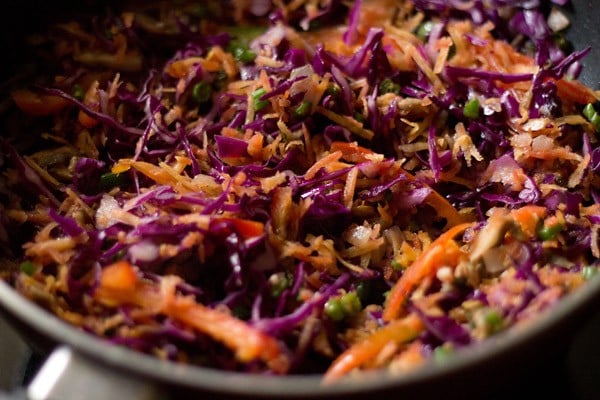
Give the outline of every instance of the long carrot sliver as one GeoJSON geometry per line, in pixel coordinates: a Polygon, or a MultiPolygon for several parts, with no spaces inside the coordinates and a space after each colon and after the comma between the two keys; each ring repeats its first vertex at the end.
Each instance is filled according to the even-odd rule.
{"type": "Polygon", "coordinates": [[[172,184],[176,183],[176,179],[171,175],[164,169],[160,167],[146,162],[140,161],[131,161],[131,166],[149,178],[153,180],[157,183],[163,185],[172,184]]]}
{"type": "Polygon", "coordinates": [[[455,207],[436,191],[432,190],[429,195],[425,198],[424,202],[428,204],[432,207],[437,211],[439,215],[446,219],[446,226],[451,227],[456,226],[464,222],[465,218],[462,216],[460,214],[455,207]]]}
{"type": "Polygon", "coordinates": [[[365,162],[374,159],[372,158],[378,154],[367,148],[360,146],[355,142],[350,143],[346,142],[335,141],[331,143],[330,150],[332,152],[341,151],[342,155],[342,159],[352,162],[357,163],[365,162]]]}
{"type": "Polygon", "coordinates": [[[207,307],[198,303],[192,298],[177,294],[174,288],[177,278],[171,277],[163,277],[162,279],[173,279],[171,290],[164,290],[170,286],[141,281],[134,267],[128,261],[120,261],[104,268],[101,275],[100,284],[95,293],[94,297],[102,303],[113,307],[127,304],[139,306],[149,312],[159,313],[181,322],[207,335],[220,342],[233,351],[239,361],[244,362],[260,359],[266,362],[274,371],[283,373],[289,365],[281,354],[279,343],[273,338],[225,312],[207,307]]]}
{"type": "Polygon", "coordinates": [[[598,99],[593,90],[576,80],[561,79],[556,81],[557,88],[559,97],[564,100],[569,100],[575,103],[582,104],[595,103],[598,99]]]}
{"type": "Polygon", "coordinates": [[[11,93],[11,97],[19,109],[29,115],[36,116],[45,116],[55,114],[59,112],[70,104],[68,101],[60,97],[52,95],[45,95],[36,93],[30,90],[23,89],[21,90],[17,90],[11,93]]]}
{"type": "Polygon", "coordinates": [[[223,217],[219,218],[215,218],[216,221],[223,221],[231,223],[235,228],[240,235],[245,239],[251,239],[265,234],[265,228],[262,222],[245,219],[230,217],[223,217]]]}
{"type": "Polygon", "coordinates": [[[417,337],[423,329],[423,325],[420,319],[415,315],[411,314],[403,319],[392,321],[387,325],[376,331],[363,341],[354,345],[338,356],[326,372],[323,379],[323,383],[331,383],[342,377],[355,368],[360,367],[368,361],[374,359],[384,347],[390,343],[405,343],[410,341],[417,337]]]}
{"type": "Polygon", "coordinates": [[[389,293],[383,315],[384,321],[390,321],[398,317],[403,311],[406,300],[414,288],[425,278],[434,274],[441,265],[455,265],[463,253],[453,239],[457,235],[463,232],[473,224],[469,223],[463,223],[452,228],[441,235],[406,269],[401,277],[396,283],[389,293]]]}
{"type": "Polygon", "coordinates": [[[231,349],[235,350],[238,360],[245,362],[260,358],[266,361],[275,360],[279,357],[280,349],[276,340],[258,330],[252,328],[246,323],[226,313],[206,307],[189,299],[178,297],[171,302],[167,304],[163,310],[164,314],[174,319],[182,322],[218,340],[231,349]]]}

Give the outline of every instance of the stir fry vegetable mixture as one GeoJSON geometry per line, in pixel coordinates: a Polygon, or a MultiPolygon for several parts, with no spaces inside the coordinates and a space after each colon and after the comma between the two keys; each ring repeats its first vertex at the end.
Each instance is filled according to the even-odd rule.
{"type": "Polygon", "coordinates": [[[402,374],[430,360],[439,360],[517,325],[526,324],[588,281],[598,270],[600,214],[599,95],[576,80],[588,50],[570,52],[563,35],[569,24],[560,8],[566,1],[455,0],[338,1],[334,0],[257,1],[153,3],[107,7],[102,15],[61,20],[30,40],[31,62],[12,81],[10,100],[3,105],[2,253],[4,277],[24,295],[66,321],[108,341],[169,360],[227,370],[268,374],[323,374],[325,383],[366,370],[384,369],[402,374]]]}

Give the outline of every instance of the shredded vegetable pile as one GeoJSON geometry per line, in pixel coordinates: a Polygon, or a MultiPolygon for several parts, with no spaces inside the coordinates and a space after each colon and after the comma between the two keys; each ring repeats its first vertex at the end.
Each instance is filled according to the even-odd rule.
{"type": "Polygon", "coordinates": [[[232,371],[261,374],[322,374],[325,383],[368,370],[387,370],[399,374],[447,358],[490,337],[531,322],[598,272],[600,213],[599,94],[576,80],[589,50],[571,51],[563,35],[569,23],[561,9],[567,1],[452,0],[256,1],[126,3],[97,15],[61,20],[29,39],[31,58],[10,82],[11,96],[2,103],[1,251],[3,277],[25,296],[83,331],[162,359],[232,371]]]}

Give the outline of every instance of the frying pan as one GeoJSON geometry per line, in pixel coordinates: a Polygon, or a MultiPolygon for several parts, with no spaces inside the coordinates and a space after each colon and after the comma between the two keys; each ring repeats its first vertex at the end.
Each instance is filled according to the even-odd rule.
{"type": "MultiPolygon", "coordinates": [[[[0,394],[0,398],[63,399],[78,398],[93,399],[147,399],[190,398],[256,399],[260,398],[283,399],[354,399],[388,395],[405,398],[465,398],[490,394],[502,381],[540,365],[551,357],[552,353],[564,350],[579,328],[600,309],[600,279],[593,279],[583,288],[565,299],[524,329],[512,329],[465,351],[442,364],[431,364],[405,375],[395,376],[380,372],[339,385],[323,386],[318,376],[275,377],[255,376],[168,363],[123,347],[108,344],[74,328],[25,299],[0,279],[0,313],[37,349],[50,354],[28,388],[11,393],[0,394]]],[[[31,25],[43,20],[58,4],[71,8],[76,2],[34,2],[10,3],[1,17],[0,44],[6,56],[2,69],[13,70],[18,67],[19,38],[31,25]]],[[[567,11],[572,23],[567,35],[576,50],[597,44],[599,37],[600,8],[595,0],[574,0],[567,11]]],[[[586,58],[580,80],[597,89],[600,78],[600,48],[594,48],[586,58]]],[[[83,2],[83,6],[92,6],[90,2],[83,2]]]]}

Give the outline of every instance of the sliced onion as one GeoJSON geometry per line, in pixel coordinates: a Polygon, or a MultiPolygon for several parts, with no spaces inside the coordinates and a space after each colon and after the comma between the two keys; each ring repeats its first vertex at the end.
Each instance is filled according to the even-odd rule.
{"type": "Polygon", "coordinates": [[[557,7],[553,7],[548,17],[548,22],[547,20],[548,25],[553,32],[558,32],[563,30],[567,28],[570,24],[569,20],[557,7]]]}

